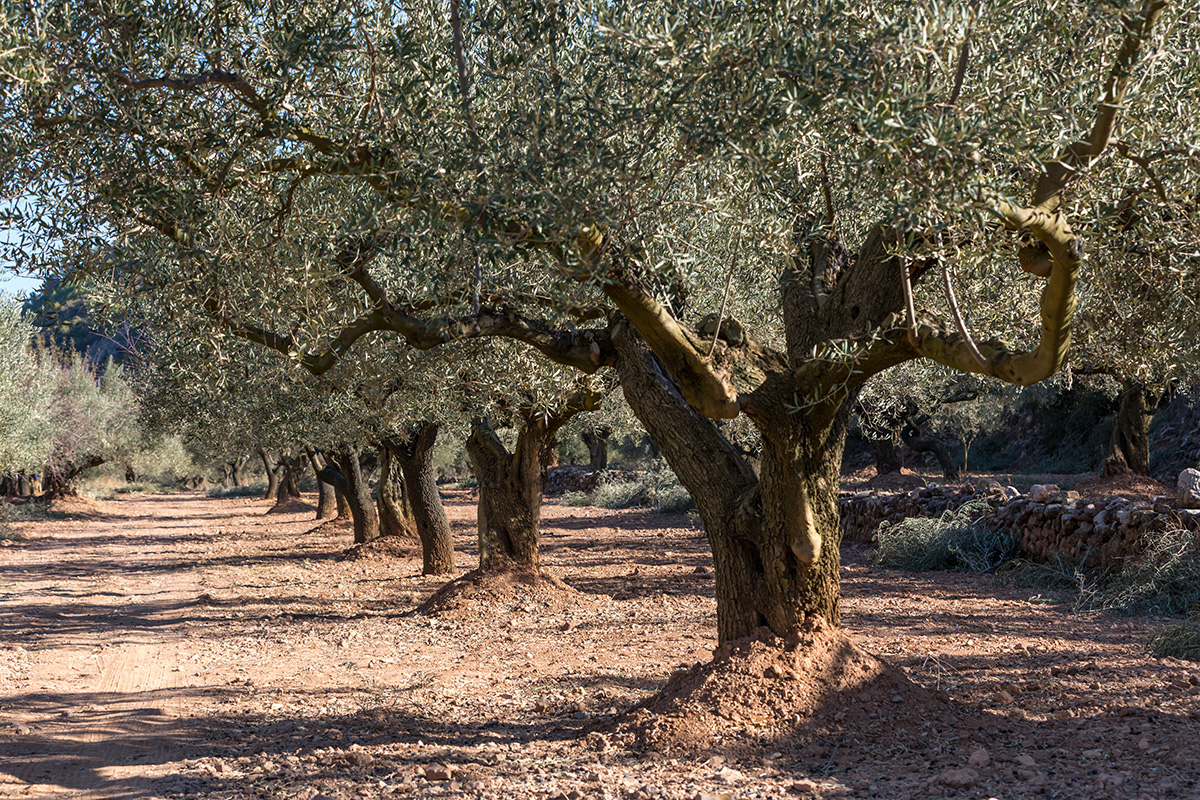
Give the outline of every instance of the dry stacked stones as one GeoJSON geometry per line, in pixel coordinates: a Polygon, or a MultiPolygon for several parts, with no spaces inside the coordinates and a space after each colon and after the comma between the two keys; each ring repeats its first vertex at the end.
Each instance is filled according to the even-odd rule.
{"type": "MultiPolygon", "coordinates": [[[[1200,531],[1200,509],[1187,508],[1175,498],[1159,497],[1150,502],[1117,498],[1092,501],[1053,485],[1034,485],[1026,496],[1012,488],[995,485],[978,490],[929,487],[901,494],[858,493],[840,498],[843,538],[848,541],[871,542],[882,521],[897,522],[908,517],[936,517],[977,497],[985,500],[994,509],[982,517],[984,522],[1018,532],[1023,552],[1031,560],[1044,561],[1059,555],[1093,566],[1116,566],[1140,553],[1144,536],[1178,525],[1200,531]]],[[[1197,498],[1200,507],[1200,471],[1194,471],[1197,498]]],[[[1185,480],[1180,476],[1180,500],[1185,480]]]]}

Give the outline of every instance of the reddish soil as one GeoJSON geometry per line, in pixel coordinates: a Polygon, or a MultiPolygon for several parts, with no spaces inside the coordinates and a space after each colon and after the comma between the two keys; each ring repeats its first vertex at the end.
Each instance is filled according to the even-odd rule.
{"type": "Polygon", "coordinates": [[[1072,488],[1088,499],[1108,499],[1117,496],[1132,500],[1152,500],[1158,496],[1166,496],[1174,499],[1176,492],[1169,487],[1148,477],[1130,474],[1110,477],[1094,476],[1075,484],[1072,488]]]}
{"type": "MultiPolygon", "coordinates": [[[[769,798],[798,797],[1159,798],[1200,796],[1200,665],[1145,655],[1141,637],[1162,620],[1072,614],[1030,590],[998,587],[990,576],[954,573],[892,574],[870,567],[860,546],[844,547],[844,633],[817,624],[789,642],[762,635],[716,651],[712,566],[704,536],[683,517],[547,505],[543,553],[548,572],[563,582],[476,581],[432,615],[416,610],[447,582],[421,575],[418,553],[372,544],[343,559],[351,540],[345,526],[315,523],[310,513],[265,515],[269,502],[190,495],[125,496],[89,509],[90,518],[19,523],[21,539],[0,545],[0,797],[346,798],[433,795],[498,798],[769,798]]],[[[448,493],[461,573],[474,567],[474,509],[465,493],[448,493]]]]}

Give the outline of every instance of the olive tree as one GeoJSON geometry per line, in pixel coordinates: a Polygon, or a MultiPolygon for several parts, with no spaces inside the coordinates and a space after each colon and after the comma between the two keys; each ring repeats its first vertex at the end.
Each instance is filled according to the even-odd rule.
{"type": "Polygon", "coordinates": [[[0,473],[7,477],[36,473],[45,465],[51,445],[50,410],[49,403],[52,386],[51,373],[43,368],[31,350],[31,340],[34,334],[33,327],[24,316],[18,303],[8,296],[0,295],[0,473]]]}
{"type": "Polygon", "coordinates": [[[1067,2],[986,7],[971,3],[556,4],[530,7],[498,0],[465,7],[420,2],[383,8],[336,2],[296,4],[268,22],[251,3],[223,3],[219,16],[189,5],[168,16],[90,3],[20,10],[5,21],[2,183],[35,199],[39,214],[14,220],[41,249],[13,254],[55,270],[104,272],[167,307],[206,313],[214,336],[235,335],[283,352],[314,373],[326,373],[363,337],[389,331],[420,350],[478,337],[509,337],[585,374],[615,366],[626,398],[696,502],[715,557],[720,638],[741,637],[761,625],[789,634],[809,615],[839,620],[837,482],[850,407],[866,379],[916,358],[1022,385],[1048,378],[1067,359],[1086,252],[1097,270],[1129,270],[1130,228],[1182,277],[1194,274],[1193,225],[1139,209],[1161,207],[1154,184],[1169,198],[1194,196],[1195,125],[1184,96],[1198,84],[1195,4],[1148,0],[1126,10],[1067,2]],[[762,435],[758,472],[712,422],[746,415],[762,435]]]}

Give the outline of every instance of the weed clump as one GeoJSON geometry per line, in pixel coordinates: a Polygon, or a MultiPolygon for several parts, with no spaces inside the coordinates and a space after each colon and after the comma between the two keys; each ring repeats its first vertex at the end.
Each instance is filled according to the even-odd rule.
{"type": "Polygon", "coordinates": [[[1181,623],[1165,626],[1152,633],[1147,640],[1147,648],[1150,653],[1161,658],[1170,657],[1193,661],[1200,661],[1200,619],[1194,617],[1181,623]]]}
{"type": "Polygon", "coordinates": [[[563,503],[572,506],[589,506],[613,509],[622,509],[636,507],[652,507],[661,513],[684,513],[695,508],[692,498],[672,471],[664,465],[658,465],[635,480],[601,480],[591,493],[577,491],[564,493],[563,503]]]}
{"type": "Polygon", "coordinates": [[[1148,534],[1143,540],[1143,554],[1138,560],[1125,563],[1120,571],[1086,588],[1080,596],[1078,607],[1083,610],[1098,610],[1121,614],[1138,615],[1182,616],[1200,610],[1200,549],[1195,532],[1177,526],[1162,532],[1148,534]]]}
{"type": "Polygon", "coordinates": [[[262,481],[235,487],[215,486],[209,489],[206,493],[208,497],[217,498],[244,497],[263,497],[267,487],[266,481],[262,481]]]}
{"type": "Polygon", "coordinates": [[[876,535],[876,549],[872,555],[873,564],[887,568],[913,572],[953,569],[986,573],[1017,557],[1020,551],[1018,539],[1014,533],[982,522],[980,518],[992,508],[982,499],[968,502],[956,510],[947,510],[939,518],[908,518],[896,523],[883,523],[876,535]]]}

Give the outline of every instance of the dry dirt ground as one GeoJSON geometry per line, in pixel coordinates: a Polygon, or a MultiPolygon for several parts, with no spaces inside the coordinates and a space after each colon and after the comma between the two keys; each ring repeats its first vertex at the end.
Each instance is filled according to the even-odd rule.
{"type": "MultiPolygon", "coordinates": [[[[366,798],[416,796],[507,798],[780,798],[785,797],[1200,798],[1200,665],[1145,656],[1141,636],[1160,620],[1077,615],[1030,590],[997,587],[989,575],[891,574],[869,567],[862,549],[844,549],[844,624],[855,646],[820,626],[789,642],[751,640],[713,655],[715,620],[711,563],[702,534],[683,517],[546,505],[543,558],[569,588],[498,583],[444,604],[436,617],[416,609],[446,581],[420,576],[420,560],[405,547],[376,547],[344,557],[350,535],[342,525],[317,526],[308,512],[266,515],[266,503],[183,494],[129,497],[97,504],[86,517],[21,523],[19,539],[0,546],[0,797],[366,798]],[[667,684],[665,695],[627,714],[667,684]]],[[[468,492],[447,495],[462,572],[474,566],[473,505],[468,492]]]]}

